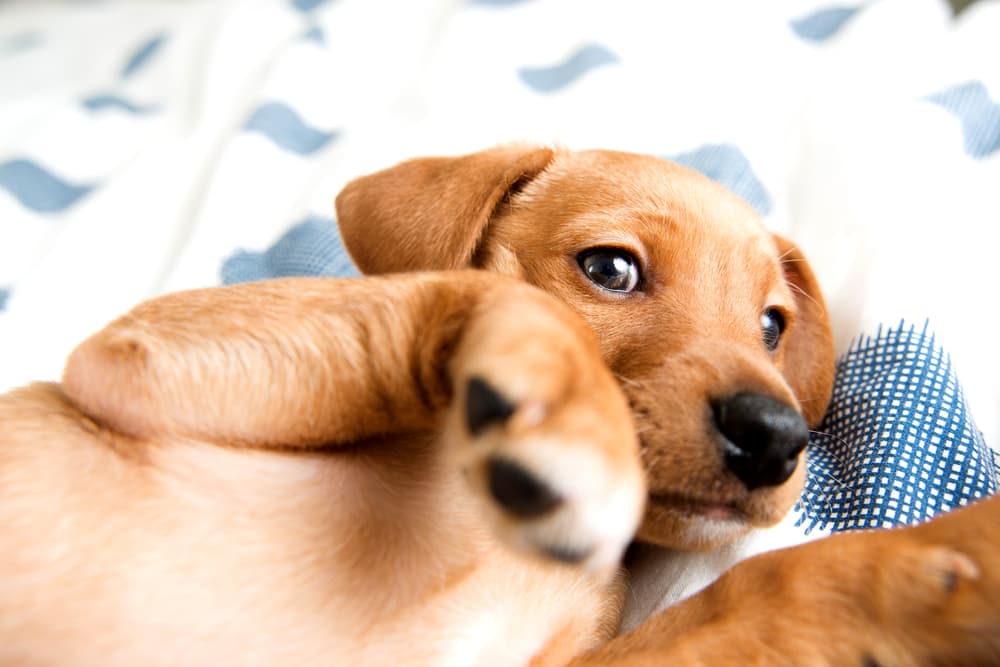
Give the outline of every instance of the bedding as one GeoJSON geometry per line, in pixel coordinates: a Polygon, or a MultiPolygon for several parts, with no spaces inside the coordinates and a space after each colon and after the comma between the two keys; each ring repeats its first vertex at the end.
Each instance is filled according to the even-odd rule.
{"type": "MultiPolygon", "coordinates": [[[[757,209],[769,227],[796,240],[808,254],[826,291],[841,358],[833,404],[808,453],[810,479],[800,502],[784,524],[733,547],[731,558],[841,530],[915,522],[996,491],[1000,426],[1000,353],[996,299],[1000,270],[992,240],[1000,217],[1000,2],[978,2],[956,18],[941,0],[785,0],[770,3],[537,0],[257,0],[138,2],[0,3],[0,389],[57,376],[71,346],[142,299],[173,290],[289,275],[356,275],[332,220],[332,199],[348,179],[412,156],[468,152],[504,142],[521,140],[646,152],[681,161],[730,187],[757,209]]],[[[676,598],[705,583],[696,575],[680,574],[676,598]]]]}

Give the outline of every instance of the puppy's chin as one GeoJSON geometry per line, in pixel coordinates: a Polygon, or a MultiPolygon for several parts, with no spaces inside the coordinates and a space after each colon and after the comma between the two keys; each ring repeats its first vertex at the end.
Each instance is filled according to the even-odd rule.
{"type": "Polygon", "coordinates": [[[708,508],[704,511],[689,511],[685,509],[664,506],[653,501],[648,503],[643,521],[637,534],[639,540],[672,549],[683,551],[710,551],[735,541],[751,530],[753,526],[743,515],[721,508],[708,508]]]}
{"type": "Polygon", "coordinates": [[[637,536],[639,540],[672,549],[684,551],[710,551],[734,542],[754,529],[766,528],[777,525],[786,515],[802,487],[794,482],[771,490],[761,497],[751,496],[742,502],[730,504],[687,500],[671,496],[650,495],[637,536]]]}

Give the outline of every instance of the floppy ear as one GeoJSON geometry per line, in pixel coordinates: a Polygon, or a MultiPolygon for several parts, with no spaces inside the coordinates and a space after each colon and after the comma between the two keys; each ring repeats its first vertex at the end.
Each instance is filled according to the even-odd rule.
{"type": "Polygon", "coordinates": [[[826,306],[816,278],[808,262],[799,248],[783,237],[773,235],[778,251],[785,277],[792,289],[796,302],[796,315],[793,326],[782,340],[783,354],[783,373],[799,402],[805,419],[810,427],[816,427],[821,422],[829,403],[832,391],[834,372],[834,355],[832,335],[826,306]]]}
{"type": "Polygon", "coordinates": [[[541,147],[505,146],[458,157],[423,158],[411,160],[350,182],[336,198],[337,219],[345,246],[358,267],[363,273],[382,273],[399,271],[456,269],[468,266],[486,227],[497,208],[511,195],[546,168],[554,156],[553,149],[541,147]]]}

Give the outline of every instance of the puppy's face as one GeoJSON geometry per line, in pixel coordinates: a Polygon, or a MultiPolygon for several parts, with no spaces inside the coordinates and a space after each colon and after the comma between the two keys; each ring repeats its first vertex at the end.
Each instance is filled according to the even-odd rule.
{"type": "MultiPolygon", "coordinates": [[[[802,455],[810,426],[819,422],[829,398],[833,365],[829,328],[821,296],[806,262],[794,246],[766,232],[750,207],[720,186],[691,171],[653,157],[603,151],[550,153],[540,168],[508,170],[507,184],[474,238],[458,253],[462,264],[513,274],[560,297],[577,311],[597,333],[603,358],[620,380],[637,422],[650,493],[639,538],[680,549],[707,549],[728,542],[752,528],[779,522],[796,498],[802,486],[802,455]]],[[[346,233],[352,254],[356,245],[346,233]]],[[[431,247],[430,252],[455,253],[431,247]]]]}

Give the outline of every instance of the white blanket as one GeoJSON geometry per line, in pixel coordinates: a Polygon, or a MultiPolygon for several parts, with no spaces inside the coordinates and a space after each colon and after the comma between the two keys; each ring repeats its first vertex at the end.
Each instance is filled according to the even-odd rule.
{"type": "MultiPolygon", "coordinates": [[[[1000,270],[994,245],[1000,210],[1000,2],[979,3],[955,21],[942,0],[790,0],[762,3],[728,0],[678,2],[547,0],[192,0],[171,2],[5,2],[0,12],[0,390],[31,380],[58,378],[65,355],[82,338],[144,298],[179,289],[280,272],[280,257],[259,254],[277,241],[304,249],[333,242],[332,199],[347,179],[417,155],[460,153],[516,140],[630,150],[681,159],[727,184],[757,207],[769,226],[800,242],[825,285],[839,352],[883,323],[928,322],[953,362],[986,443],[1000,442],[1000,353],[996,299],[1000,270]]],[[[319,272],[349,273],[349,264],[335,247],[303,260],[319,272]]]]}

